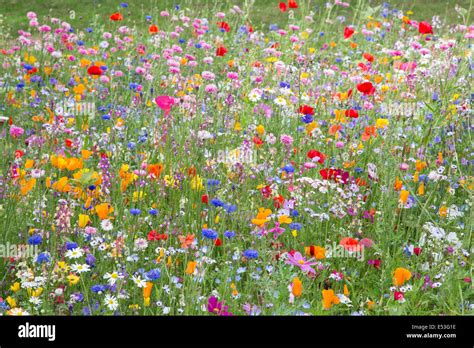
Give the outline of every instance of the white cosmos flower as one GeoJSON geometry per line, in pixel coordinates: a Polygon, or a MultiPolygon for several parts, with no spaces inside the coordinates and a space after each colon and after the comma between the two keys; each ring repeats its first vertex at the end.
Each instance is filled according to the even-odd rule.
{"type": "Polygon", "coordinates": [[[106,219],[101,222],[101,226],[104,231],[111,231],[113,229],[113,225],[111,221],[108,219],[106,219]]]}

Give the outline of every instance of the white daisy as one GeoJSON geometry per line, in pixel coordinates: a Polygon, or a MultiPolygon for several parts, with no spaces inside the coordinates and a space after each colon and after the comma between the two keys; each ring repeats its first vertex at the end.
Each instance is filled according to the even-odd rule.
{"type": "Polygon", "coordinates": [[[103,278],[106,279],[111,286],[115,284],[116,283],[118,279],[123,279],[124,277],[124,276],[120,274],[116,271],[115,271],[111,273],[106,273],[103,278]]]}
{"type": "Polygon", "coordinates": [[[116,298],[116,297],[110,295],[106,295],[105,298],[105,304],[108,308],[108,309],[113,311],[117,309],[118,307],[118,302],[116,298]]]}
{"type": "Polygon", "coordinates": [[[68,250],[65,255],[68,258],[73,259],[77,259],[83,256],[84,253],[82,249],[80,248],[73,248],[75,249],[68,250]]]}
{"type": "Polygon", "coordinates": [[[90,266],[86,264],[80,264],[76,263],[71,266],[71,270],[80,274],[81,273],[89,272],[90,270],[90,266]]]}

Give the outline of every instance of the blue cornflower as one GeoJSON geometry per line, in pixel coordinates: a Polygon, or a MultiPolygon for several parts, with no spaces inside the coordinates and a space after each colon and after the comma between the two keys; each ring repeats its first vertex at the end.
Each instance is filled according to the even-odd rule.
{"type": "Polygon", "coordinates": [[[208,239],[217,239],[218,235],[219,234],[215,231],[211,229],[203,229],[202,232],[203,237],[204,237],[208,239]]]}
{"type": "Polygon", "coordinates": [[[258,252],[257,250],[249,249],[243,252],[243,256],[244,256],[248,259],[254,259],[258,258],[258,252]]]}
{"type": "Polygon", "coordinates": [[[235,232],[233,231],[225,231],[224,234],[225,237],[230,239],[234,237],[235,237],[235,232]]]}
{"type": "Polygon", "coordinates": [[[31,236],[28,240],[28,244],[33,245],[38,245],[42,243],[42,237],[38,235],[35,235],[31,236]]]}
{"type": "Polygon", "coordinates": [[[145,277],[149,280],[156,280],[160,278],[161,277],[161,273],[159,269],[155,269],[148,271],[145,275],[145,277]]]}

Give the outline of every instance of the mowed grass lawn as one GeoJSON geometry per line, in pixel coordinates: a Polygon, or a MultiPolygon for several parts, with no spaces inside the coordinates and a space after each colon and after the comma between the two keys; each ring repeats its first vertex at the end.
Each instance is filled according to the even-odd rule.
{"type": "MultiPolygon", "coordinates": [[[[139,1],[101,0],[38,0],[34,1],[16,0],[0,0],[1,30],[15,37],[18,30],[27,28],[26,12],[31,11],[37,12],[39,18],[50,16],[66,20],[75,27],[82,29],[90,25],[94,19],[99,20],[105,20],[115,11],[120,10],[124,16],[124,25],[147,25],[146,16],[152,16],[154,22],[159,25],[159,13],[163,10],[175,10],[177,5],[187,15],[202,14],[225,9],[235,5],[245,7],[246,0],[238,0],[217,1],[213,0],[143,0],[139,1]],[[130,4],[128,8],[120,7],[123,2],[130,4]]],[[[462,17],[455,9],[456,5],[465,9],[467,14],[465,19],[469,24],[472,0],[445,0],[417,1],[395,0],[390,1],[372,0],[368,2],[374,7],[378,6],[386,2],[392,7],[400,10],[413,12],[410,16],[417,20],[429,20],[435,15],[445,19],[450,23],[456,23],[462,21],[462,17]]],[[[276,24],[283,27],[288,21],[288,12],[282,14],[278,9],[279,0],[254,0],[250,11],[246,14],[250,23],[257,28],[268,27],[269,24],[276,24]]],[[[309,7],[317,14],[326,4],[327,0],[299,0],[300,6],[309,7]]],[[[351,4],[351,8],[338,8],[341,16],[346,16],[349,23],[354,9],[357,5],[358,0],[345,0],[351,4]]],[[[301,15],[296,10],[294,15],[301,15]]],[[[248,0],[247,3],[253,2],[248,0]]]]}

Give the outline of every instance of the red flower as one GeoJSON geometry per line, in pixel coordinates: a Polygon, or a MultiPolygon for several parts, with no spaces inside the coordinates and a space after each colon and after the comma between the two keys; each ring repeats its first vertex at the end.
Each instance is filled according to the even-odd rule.
{"type": "Polygon", "coordinates": [[[159,31],[158,27],[154,24],[153,24],[149,26],[149,33],[151,34],[155,34],[159,32],[159,31]]]}
{"type": "Polygon", "coordinates": [[[317,157],[319,158],[317,162],[321,164],[323,164],[326,158],[326,155],[316,150],[310,150],[309,152],[308,150],[307,157],[311,159],[317,157]]]}
{"type": "Polygon", "coordinates": [[[431,25],[427,22],[420,22],[419,25],[418,29],[420,34],[433,34],[433,31],[431,25]]]}
{"type": "Polygon", "coordinates": [[[225,54],[229,51],[223,46],[221,46],[217,48],[216,52],[216,56],[225,56],[225,54]]]}
{"type": "Polygon", "coordinates": [[[284,197],[281,195],[277,196],[276,195],[273,199],[274,203],[274,207],[277,209],[279,209],[282,205],[284,201],[284,197]]]}
{"type": "Polygon", "coordinates": [[[357,90],[365,95],[373,95],[375,91],[375,87],[373,86],[371,82],[364,82],[362,83],[357,85],[357,90]]]}
{"type": "Polygon", "coordinates": [[[374,57],[372,55],[368,53],[364,53],[363,56],[367,61],[372,62],[374,61],[374,57]]]}
{"type": "Polygon", "coordinates": [[[102,69],[100,67],[93,65],[89,67],[87,71],[89,75],[97,76],[101,76],[103,73],[102,69]]]}
{"type": "Polygon", "coordinates": [[[344,39],[348,39],[349,38],[353,35],[355,31],[354,29],[349,27],[345,27],[344,30],[344,39]]]}
{"type": "Polygon", "coordinates": [[[310,115],[314,115],[314,109],[311,107],[307,105],[301,105],[299,111],[301,114],[310,115]]]}
{"type": "Polygon", "coordinates": [[[208,204],[209,200],[207,195],[205,194],[203,194],[201,198],[201,202],[205,204],[208,204]]]}
{"type": "Polygon", "coordinates": [[[217,24],[220,29],[224,29],[225,32],[229,32],[230,31],[230,27],[228,23],[226,22],[218,22],[217,24]]]}
{"type": "Polygon", "coordinates": [[[284,2],[280,2],[280,10],[281,12],[285,12],[286,10],[286,4],[284,2]]]}
{"type": "Polygon", "coordinates": [[[352,109],[349,109],[345,111],[345,116],[347,117],[354,118],[358,118],[359,116],[358,112],[356,110],[352,109]]]}
{"type": "Polygon", "coordinates": [[[65,139],[65,145],[68,147],[72,147],[73,143],[73,141],[69,139],[65,139]]]}
{"type": "Polygon", "coordinates": [[[260,137],[255,136],[253,139],[254,144],[258,147],[262,145],[263,145],[263,143],[262,139],[258,138],[260,137]]]}
{"type": "Polygon", "coordinates": [[[23,155],[24,157],[24,152],[21,150],[16,150],[15,153],[15,158],[17,158],[17,159],[22,157],[23,155]]]}
{"type": "Polygon", "coordinates": [[[358,64],[358,67],[363,71],[368,71],[369,69],[365,64],[361,62],[361,63],[358,64]]]}
{"type": "Polygon", "coordinates": [[[117,13],[119,12],[115,13],[110,16],[110,20],[115,21],[119,21],[123,20],[123,16],[119,13],[117,13]]]}
{"type": "Polygon", "coordinates": [[[394,294],[394,299],[398,301],[399,300],[403,300],[404,298],[403,293],[398,291],[395,291],[394,294]]]}
{"type": "Polygon", "coordinates": [[[222,245],[222,241],[218,238],[217,238],[214,244],[216,245],[214,246],[221,246],[222,245]]]}
{"type": "Polygon", "coordinates": [[[268,185],[264,187],[261,190],[261,192],[264,197],[265,198],[269,198],[272,192],[272,190],[270,186],[268,185]]]}
{"type": "Polygon", "coordinates": [[[415,247],[414,250],[415,255],[419,256],[421,254],[422,250],[420,247],[415,247]]]}
{"type": "Polygon", "coordinates": [[[298,5],[295,0],[289,0],[288,3],[288,7],[294,9],[298,8],[298,5]]]}

